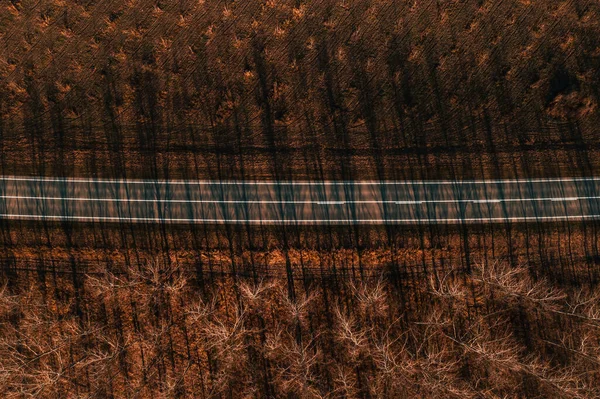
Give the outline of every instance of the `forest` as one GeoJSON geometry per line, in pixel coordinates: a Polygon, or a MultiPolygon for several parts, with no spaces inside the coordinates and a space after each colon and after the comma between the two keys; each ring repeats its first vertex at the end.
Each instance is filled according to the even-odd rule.
{"type": "MultiPolygon", "coordinates": [[[[592,0],[543,1],[501,0],[0,0],[0,175],[94,178],[245,180],[405,180],[531,178],[594,176],[600,167],[600,4],[592,0]]],[[[600,221],[467,224],[280,226],[245,224],[94,223],[11,220],[0,218],[0,397],[14,398],[600,398],[600,221]]]]}
{"type": "Polygon", "coordinates": [[[227,179],[436,179],[591,175],[598,167],[598,116],[600,55],[598,35],[598,2],[588,0],[540,2],[475,0],[461,1],[294,0],[270,1],[96,1],[17,0],[0,3],[0,128],[1,170],[4,175],[107,176],[227,179]]]}

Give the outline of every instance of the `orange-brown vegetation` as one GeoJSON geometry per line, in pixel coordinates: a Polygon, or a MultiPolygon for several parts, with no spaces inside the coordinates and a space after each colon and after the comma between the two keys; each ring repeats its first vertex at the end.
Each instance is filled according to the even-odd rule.
{"type": "Polygon", "coordinates": [[[600,97],[600,6],[593,0],[551,1],[491,0],[443,1],[320,0],[236,1],[90,1],[18,0],[0,3],[0,172],[7,174],[229,178],[410,178],[589,175],[599,168],[598,104],[600,97]]]}
{"type": "Polygon", "coordinates": [[[2,270],[3,288],[0,297],[0,395],[4,397],[299,397],[362,397],[585,398],[599,396],[600,324],[596,224],[553,224],[466,226],[285,228],[236,226],[162,226],[11,222],[3,225],[2,270]]]}
{"type": "Polygon", "coordinates": [[[7,398],[36,397],[218,397],[360,398],[365,397],[400,398],[501,398],[514,397],[591,398],[600,395],[598,365],[600,361],[600,312],[598,292],[585,289],[561,289],[542,278],[533,278],[528,266],[511,267],[504,262],[477,263],[470,274],[452,270],[413,280],[413,284],[392,283],[383,276],[358,282],[324,280],[303,286],[292,295],[279,280],[226,278],[200,290],[194,276],[174,263],[168,265],[152,261],[119,275],[86,276],[76,294],[66,288],[70,279],[56,276],[45,283],[21,281],[20,289],[4,287],[0,294],[0,393],[7,398]]]}
{"type": "MultiPolygon", "coordinates": [[[[424,179],[595,175],[600,168],[600,4],[594,0],[543,1],[235,0],[12,0],[0,2],[0,174],[209,179],[424,179]]],[[[337,226],[321,227],[195,226],[10,222],[0,219],[0,397],[13,398],[252,398],[275,397],[300,398],[600,398],[600,336],[598,223],[462,226],[337,226]]]]}

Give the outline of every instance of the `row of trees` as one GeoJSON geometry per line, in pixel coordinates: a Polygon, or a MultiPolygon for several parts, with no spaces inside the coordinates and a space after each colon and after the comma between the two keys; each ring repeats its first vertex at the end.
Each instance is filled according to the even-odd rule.
{"type": "Polygon", "coordinates": [[[175,264],[150,263],[121,275],[86,276],[82,288],[84,295],[79,316],[73,309],[68,278],[52,289],[37,283],[14,290],[4,287],[0,296],[0,391],[3,397],[298,397],[399,398],[408,397],[529,397],[588,398],[600,396],[598,365],[600,361],[600,310],[596,291],[561,289],[543,279],[534,279],[526,266],[514,268],[500,262],[477,266],[471,274],[454,271],[433,273],[410,285],[395,286],[385,278],[353,283],[347,280],[341,287],[313,284],[292,298],[279,280],[223,279],[209,287],[199,290],[194,276],[175,264]]]}
{"type": "Polygon", "coordinates": [[[598,5],[591,0],[579,0],[567,3],[481,2],[445,3],[437,1],[283,1],[262,3],[181,1],[176,4],[149,3],[82,3],[70,8],[51,0],[2,4],[3,51],[0,60],[0,143],[3,174],[38,174],[213,178],[387,178],[398,179],[417,178],[593,174],[597,166],[597,140],[600,58],[597,53],[598,5]]]}
{"type": "Polygon", "coordinates": [[[383,273],[399,280],[410,279],[413,274],[423,274],[455,268],[468,271],[477,263],[488,263],[502,258],[514,266],[525,262],[540,275],[563,284],[595,286],[599,278],[598,225],[592,221],[580,224],[567,222],[549,223],[466,225],[372,226],[363,225],[325,226],[191,225],[147,224],[21,222],[4,220],[0,225],[2,275],[10,281],[18,275],[19,270],[37,271],[43,282],[55,273],[74,273],[73,278],[85,273],[123,272],[149,259],[158,259],[163,263],[177,262],[189,270],[195,270],[199,284],[210,284],[215,276],[233,275],[251,277],[256,280],[262,277],[283,277],[288,280],[290,293],[298,286],[324,275],[334,278],[366,278],[383,273]]]}

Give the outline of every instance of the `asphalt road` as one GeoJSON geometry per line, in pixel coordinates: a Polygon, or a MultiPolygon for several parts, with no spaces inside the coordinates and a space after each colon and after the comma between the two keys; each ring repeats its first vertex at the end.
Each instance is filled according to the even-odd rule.
{"type": "Polygon", "coordinates": [[[346,224],[350,223],[383,224],[471,223],[578,220],[600,219],[600,179],[584,178],[541,180],[447,181],[350,182],[274,182],[160,181],[32,178],[0,176],[0,219],[33,219],[85,221],[132,222],[290,224],[346,224]]]}

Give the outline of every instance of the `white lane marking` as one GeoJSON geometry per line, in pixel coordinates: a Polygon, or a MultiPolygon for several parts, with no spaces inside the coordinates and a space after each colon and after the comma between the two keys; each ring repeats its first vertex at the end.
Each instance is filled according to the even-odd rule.
{"type": "MultiPolygon", "coordinates": [[[[0,199],[21,199],[57,201],[80,201],[103,202],[157,202],[162,203],[166,202],[171,203],[213,203],[236,204],[322,204],[345,204],[347,201],[306,201],[252,200],[196,200],[160,199],[150,199],[128,198],[98,198],[76,197],[55,197],[33,196],[9,196],[1,195],[0,199]]],[[[373,204],[380,203],[383,201],[349,201],[347,202],[360,203],[364,203],[373,204]]]]}
{"type": "Polygon", "coordinates": [[[234,204],[307,204],[330,205],[359,204],[377,204],[392,203],[398,205],[420,205],[430,203],[474,203],[478,204],[485,203],[520,202],[542,201],[563,202],[568,202],[585,200],[600,199],[600,196],[574,197],[557,197],[523,198],[491,199],[471,200],[473,199],[429,200],[413,201],[409,200],[405,201],[383,200],[357,200],[335,201],[292,200],[288,201],[284,200],[215,200],[159,199],[121,198],[67,197],[28,196],[8,195],[0,195],[0,199],[23,199],[40,201],[78,201],[101,202],[130,202],[167,203],[211,203],[234,204]]]}
{"type": "Polygon", "coordinates": [[[178,223],[240,223],[263,224],[370,224],[375,223],[379,224],[398,223],[451,223],[468,222],[472,223],[483,222],[514,222],[551,220],[556,221],[600,219],[600,214],[594,215],[538,216],[540,217],[531,216],[503,218],[504,217],[460,218],[418,219],[311,219],[290,220],[286,219],[281,220],[277,219],[201,219],[179,218],[157,218],[135,217],[117,217],[53,215],[32,215],[10,214],[0,214],[0,218],[13,219],[22,219],[41,220],[46,219],[62,221],[67,220],[75,220],[95,222],[96,221],[102,221],[117,222],[121,221],[130,222],[155,222],[178,223]]]}
{"type": "Polygon", "coordinates": [[[197,180],[159,180],[124,179],[78,178],[25,177],[15,176],[0,176],[0,180],[13,181],[54,182],[85,183],[94,183],[105,184],[110,183],[129,184],[192,185],[274,185],[317,185],[315,186],[324,185],[326,186],[333,185],[444,185],[481,184],[516,184],[539,183],[570,182],[591,182],[600,181],[600,177],[547,178],[516,179],[466,180],[451,181],[447,180],[415,181],[324,181],[317,182],[305,181],[245,181],[235,180],[219,181],[197,180]]]}
{"type": "Polygon", "coordinates": [[[528,198],[520,198],[498,199],[469,200],[459,200],[456,202],[489,203],[514,202],[520,202],[541,201],[564,202],[570,202],[575,201],[596,199],[600,199],[600,196],[588,196],[584,197],[550,197],[528,198]]]}

